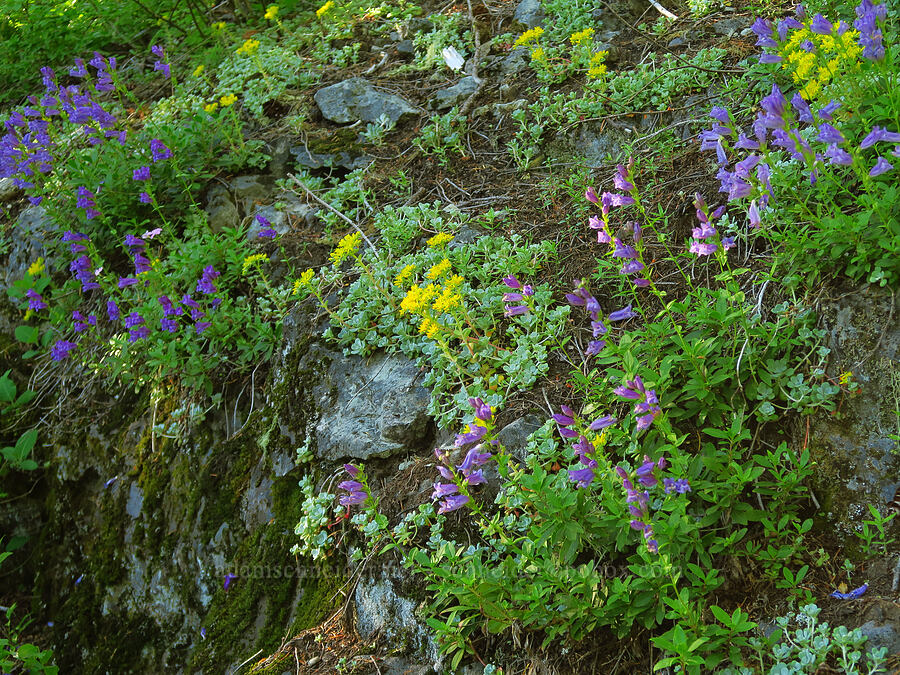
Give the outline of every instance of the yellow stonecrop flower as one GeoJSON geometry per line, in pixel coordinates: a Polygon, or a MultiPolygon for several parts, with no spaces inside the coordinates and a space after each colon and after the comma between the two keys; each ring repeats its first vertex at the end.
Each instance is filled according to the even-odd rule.
{"type": "Polygon", "coordinates": [[[333,0],[329,0],[324,4],[320,8],[316,10],[316,14],[317,18],[321,19],[322,17],[333,9],[334,5],[333,0]]]}
{"type": "Polygon", "coordinates": [[[454,239],[454,236],[447,233],[441,232],[436,234],[429,239],[426,242],[429,247],[439,247],[443,246],[447,244],[454,239]]]}
{"type": "Polygon", "coordinates": [[[419,314],[427,309],[438,292],[433,284],[423,287],[414,284],[408,291],[400,305],[401,313],[419,314]]]}
{"type": "Polygon", "coordinates": [[[215,30],[224,30],[226,26],[226,22],[217,22],[212,24],[212,28],[215,30]]]}
{"type": "Polygon", "coordinates": [[[44,261],[44,257],[39,257],[36,261],[29,266],[26,272],[33,277],[37,276],[43,272],[45,268],[44,261]]]}
{"type": "Polygon", "coordinates": [[[604,76],[607,71],[607,67],[604,61],[608,55],[608,51],[599,51],[591,55],[587,76],[592,79],[598,79],[604,76]]]}
{"type": "Polygon", "coordinates": [[[572,45],[580,45],[585,42],[589,42],[594,34],[594,29],[590,27],[583,30],[572,34],[569,39],[572,45]]]}
{"type": "Polygon", "coordinates": [[[269,261],[269,257],[265,254],[255,254],[248,256],[244,259],[242,269],[242,275],[246,275],[249,269],[255,265],[264,263],[269,261]]]}
{"type": "Polygon", "coordinates": [[[433,281],[439,278],[451,270],[451,262],[445,258],[432,267],[426,274],[426,278],[433,281]]]}
{"type": "Polygon", "coordinates": [[[793,32],[787,42],[780,48],[779,53],[783,58],[782,67],[790,71],[793,81],[799,88],[800,95],[807,100],[813,100],[823,89],[828,84],[843,71],[850,71],[859,67],[859,59],[862,49],[857,43],[858,31],[848,30],[838,37],[837,30],[839,24],[835,24],[835,32],[830,35],[820,35],[811,31],[808,26],[793,32]],[[810,44],[814,45],[812,51],[808,51],[810,44]]]}
{"type": "Polygon", "coordinates": [[[219,106],[220,105],[216,102],[212,102],[204,106],[204,111],[209,114],[211,114],[217,110],[219,106]]]}
{"type": "Polygon", "coordinates": [[[274,20],[277,16],[279,9],[278,5],[271,5],[267,7],[264,17],[267,20],[274,20]]]}
{"type": "Polygon", "coordinates": [[[425,335],[430,339],[434,339],[441,329],[441,325],[429,317],[424,317],[419,326],[419,332],[425,335]]]}
{"type": "Polygon", "coordinates": [[[395,285],[402,287],[405,283],[415,271],[416,268],[415,265],[409,264],[404,267],[396,276],[394,280],[395,285]]]}
{"type": "Polygon", "coordinates": [[[839,386],[845,386],[852,381],[853,375],[852,371],[844,371],[839,376],[839,386]]]}
{"type": "Polygon", "coordinates": [[[459,275],[454,275],[449,278],[444,285],[444,289],[453,292],[457,291],[465,281],[463,277],[459,275]]]}
{"type": "Polygon", "coordinates": [[[432,306],[435,311],[441,313],[446,313],[461,305],[462,301],[461,295],[453,292],[453,290],[445,287],[435,301],[432,306]]]}
{"type": "Polygon", "coordinates": [[[205,69],[205,64],[201,64],[197,66],[193,72],[193,77],[198,77],[202,74],[205,69]]]}
{"type": "Polygon", "coordinates": [[[518,37],[514,43],[513,48],[524,46],[540,39],[544,32],[543,28],[539,26],[528,30],[518,37]]]}
{"type": "Polygon", "coordinates": [[[353,232],[341,239],[334,251],[331,252],[330,257],[334,267],[338,267],[341,263],[349,257],[355,256],[361,243],[361,236],[359,232],[353,232]]]}
{"type": "Polygon", "coordinates": [[[219,103],[222,107],[227,107],[233,105],[237,100],[237,96],[233,94],[229,94],[220,98],[219,103]]]}
{"type": "Polygon", "coordinates": [[[241,47],[239,47],[236,51],[237,54],[245,54],[249,56],[253,55],[259,48],[260,42],[251,38],[246,40],[241,47]]]}
{"type": "Polygon", "coordinates": [[[299,278],[294,282],[292,292],[293,295],[298,295],[301,287],[305,287],[310,288],[314,273],[313,269],[309,268],[303,272],[299,278]]]}
{"type": "Polygon", "coordinates": [[[547,59],[545,51],[542,47],[538,47],[532,51],[530,57],[531,57],[531,61],[541,63],[546,63],[547,59]]]}

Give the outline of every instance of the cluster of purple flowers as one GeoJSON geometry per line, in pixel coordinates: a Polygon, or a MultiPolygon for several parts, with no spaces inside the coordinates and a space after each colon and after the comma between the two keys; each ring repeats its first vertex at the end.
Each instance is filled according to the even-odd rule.
{"type": "Polygon", "coordinates": [[[84,210],[86,219],[90,220],[100,215],[100,212],[96,209],[95,196],[90,190],[82,186],[77,189],[77,194],[76,207],[84,210]]]}
{"type": "Polygon", "coordinates": [[[80,333],[91,328],[95,328],[97,325],[97,318],[95,315],[91,314],[86,317],[78,310],[74,310],[72,313],[73,324],[73,328],[76,333],[80,333]]]}
{"type": "Polygon", "coordinates": [[[77,280],[81,282],[82,286],[81,290],[84,292],[101,288],[100,284],[96,282],[96,274],[90,257],[86,255],[82,255],[72,261],[69,268],[77,280]]]}
{"type": "Polygon", "coordinates": [[[47,308],[48,306],[43,300],[42,296],[33,289],[28,289],[25,293],[26,298],[29,300],[28,309],[32,311],[39,311],[47,308]]]}
{"type": "Polygon", "coordinates": [[[450,461],[450,453],[437,448],[433,451],[439,463],[438,471],[443,479],[451,482],[447,483],[435,482],[432,500],[442,500],[438,513],[447,513],[459,509],[470,501],[469,495],[460,491],[461,486],[472,486],[482,484],[486,481],[482,469],[477,468],[487,463],[492,457],[492,453],[483,451],[483,446],[480,442],[488,432],[488,426],[492,421],[492,411],[489,405],[479,398],[470,398],[469,403],[474,409],[475,421],[469,425],[466,431],[457,435],[454,444],[456,448],[463,449],[467,446],[474,444],[467,452],[462,462],[454,468],[450,461]]]}
{"type": "MultiPolygon", "coordinates": [[[[626,470],[620,466],[616,466],[615,470],[623,482],[623,486],[626,491],[626,500],[631,517],[630,524],[632,529],[642,532],[648,549],[651,553],[658,554],[658,542],[654,538],[654,533],[651,521],[650,502],[650,495],[648,489],[658,485],[659,480],[655,473],[664,470],[667,464],[664,457],[660,457],[658,461],[654,461],[645,455],[643,463],[636,471],[636,480],[643,489],[638,491],[626,470]]],[[[683,495],[691,490],[688,479],[680,479],[664,478],[665,494],[671,494],[673,491],[683,495]]]]}
{"type": "Polygon", "coordinates": [[[150,144],[150,148],[153,162],[156,163],[170,158],[174,155],[169,148],[159,139],[151,139],[150,144]]]}
{"type": "MultiPolygon", "coordinates": [[[[576,287],[572,293],[567,293],[565,297],[571,305],[586,308],[591,318],[592,335],[594,339],[588,343],[588,347],[585,352],[586,356],[592,356],[598,354],[606,346],[606,342],[600,338],[607,333],[607,329],[601,318],[601,311],[599,303],[589,292],[582,281],[575,281],[576,287]]],[[[612,322],[627,320],[638,315],[632,309],[632,305],[630,304],[624,308],[613,312],[606,318],[612,322]]]]}
{"type": "Polygon", "coordinates": [[[661,412],[658,399],[655,390],[647,390],[640,376],[635,376],[634,380],[626,380],[624,384],[614,389],[614,393],[623,398],[637,402],[634,409],[634,413],[639,416],[637,420],[637,429],[641,430],[649,427],[661,412]]]}
{"type": "Polygon", "coordinates": [[[513,274],[503,278],[503,283],[515,292],[508,292],[504,293],[503,298],[504,304],[506,302],[504,316],[509,317],[525,314],[531,309],[530,305],[521,303],[529,303],[526,299],[534,295],[534,288],[530,285],[523,285],[513,274]],[[520,304],[508,304],[510,303],[518,303],[520,304]]]}
{"type": "Polygon", "coordinates": [[[128,342],[132,343],[150,336],[150,329],[146,326],[145,321],[139,312],[133,311],[125,317],[125,326],[129,331],[129,337],[128,342]]]}
{"type": "Polygon", "coordinates": [[[886,20],[886,4],[873,5],[872,0],[863,0],[855,9],[857,18],[853,25],[860,33],[857,42],[863,49],[862,56],[873,61],[880,61],[885,57],[885,51],[882,41],[883,37],[882,31],[878,23],[886,20]]]}
{"type": "MultiPolygon", "coordinates": [[[[579,429],[583,426],[580,420],[573,410],[565,405],[561,405],[561,413],[552,415],[552,419],[557,423],[559,432],[562,437],[568,439],[577,439],[572,443],[581,468],[568,470],[569,479],[575,483],[578,488],[587,488],[593,482],[598,464],[594,456],[596,448],[579,429]]],[[[618,421],[614,417],[607,415],[599,418],[590,423],[586,429],[596,432],[606,428],[618,421]]]]}
{"type": "Polygon", "coordinates": [[[734,240],[730,237],[720,238],[713,222],[723,214],[725,209],[724,204],[710,213],[703,196],[696,192],[694,204],[697,217],[701,225],[692,229],[693,240],[690,245],[689,251],[699,256],[707,256],[715,252],[721,243],[722,250],[729,251],[734,245],[734,240]]]}
{"type": "Polygon", "coordinates": [[[170,76],[170,67],[166,60],[164,48],[158,45],[151,46],[151,53],[159,59],[154,64],[154,71],[161,71],[164,77],[168,79],[170,76]]]}
{"type": "Polygon", "coordinates": [[[255,218],[262,228],[257,235],[258,238],[264,238],[273,239],[277,237],[277,233],[270,222],[265,217],[260,214],[256,214],[255,218]]]}
{"type": "MultiPolygon", "coordinates": [[[[39,188],[35,181],[37,174],[46,175],[52,171],[57,146],[51,135],[51,119],[65,117],[71,124],[80,126],[89,144],[98,145],[107,139],[115,138],[124,146],[126,132],[116,130],[117,119],[92,98],[92,94],[78,85],[59,87],[52,69],[45,67],[40,70],[45,90],[42,96],[29,96],[27,105],[20,111],[14,111],[5,122],[6,133],[0,138],[0,177],[12,177],[18,187],[28,190],[39,188]]],[[[111,91],[114,87],[111,73],[116,67],[115,58],[107,60],[96,52],[90,63],[98,72],[93,92],[111,91]]],[[[88,72],[83,60],[78,59],[70,74],[74,77],[88,77],[88,72]]],[[[41,196],[32,194],[29,198],[33,205],[41,202],[41,196]]]]}
{"type": "Polygon", "coordinates": [[[369,496],[367,487],[364,481],[364,476],[360,468],[350,464],[344,464],[344,469],[350,475],[351,480],[341,482],[337,487],[350,493],[342,496],[338,499],[340,504],[347,507],[354,505],[362,504],[369,496]],[[363,477],[363,481],[357,480],[363,477]]]}
{"type": "MultiPolygon", "coordinates": [[[[609,211],[614,206],[635,204],[635,198],[629,195],[605,192],[598,198],[593,188],[588,188],[585,195],[589,202],[601,204],[601,216],[592,215],[589,219],[589,227],[597,231],[597,239],[599,243],[610,244],[613,248],[612,257],[622,260],[623,265],[619,271],[621,275],[626,276],[637,287],[647,287],[651,282],[641,274],[646,268],[641,258],[641,253],[633,246],[623,243],[621,239],[611,233],[609,225],[609,211]]],[[[635,189],[630,172],[630,167],[618,164],[613,179],[616,189],[633,193],[635,189]]],[[[631,231],[634,244],[639,244],[642,239],[642,228],[638,222],[634,221],[627,224],[627,229],[631,231]]]]}

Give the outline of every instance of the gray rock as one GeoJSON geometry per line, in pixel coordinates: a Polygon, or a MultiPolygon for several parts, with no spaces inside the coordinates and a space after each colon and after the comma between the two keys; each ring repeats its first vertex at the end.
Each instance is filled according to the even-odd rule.
{"type": "Polygon", "coordinates": [[[517,6],[513,18],[514,22],[528,29],[536,27],[544,20],[545,16],[540,0],[521,0],[517,6]]]}
{"type": "Polygon", "coordinates": [[[428,392],[420,383],[420,370],[413,362],[401,356],[379,353],[367,360],[354,356],[345,356],[331,352],[332,357],[325,382],[316,388],[315,395],[321,415],[315,429],[318,457],[332,461],[348,458],[365,459],[372,457],[385,457],[403,450],[419,448],[428,443],[433,435],[433,423],[427,412],[430,397],[428,392]]]}
{"type": "MultiPolygon", "coordinates": [[[[30,265],[36,261],[38,257],[46,257],[44,242],[51,234],[56,232],[58,228],[44,209],[39,206],[31,206],[22,211],[19,215],[14,226],[15,236],[11,238],[11,248],[0,279],[0,291],[4,291],[16,281],[24,278],[30,265]]],[[[45,260],[45,264],[52,261],[45,260]]]]}
{"type": "Polygon", "coordinates": [[[23,194],[23,190],[15,185],[13,182],[13,178],[9,177],[0,178],[0,202],[10,201],[17,198],[23,194]]]}
{"type": "Polygon", "coordinates": [[[667,48],[674,48],[681,47],[687,44],[687,40],[682,37],[676,37],[669,41],[667,48]]]}
{"type": "Polygon", "coordinates": [[[543,421],[535,415],[527,415],[512,422],[504,427],[498,432],[497,437],[501,444],[505,447],[507,451],[513,454],[520,454],[527,444],[528,437],[543,426],[543,421]]]}
{"type": "Polygon", "coordinates": [[[374,122],[385,114],[394,125],[404,115],[413,115],[418,113],[412,105],[397,95],[380,91],[363,78],[355,77],[316,91],[314,98],[324,117],[329,120],[341,124],[351,123],[360,120],[364,122],[374,122]]]}
{"type": "Polygon", "coordinates": [[[131,518],[135,519],[139,517],[143,506],[143,493],[139,486],[135,483],[132,483],[129,488],[129,493],[126,505],[126,512],[131,518]]]}
{"type": "Polygon", "coordinates": [[[721,19],[713,24],[713,29],[716,34],[728,37],[739,33],[748,26],[749,21],[743,17],[721,19]]]}
{"type": "Polygon", "coordinates": [[[398,592],[402,579],[382,570],[378,575],[362,577],[357,585],[354,597],[357,631],[364,640],[379,634],[394,648],[402,648],[406,653],[414,652],[423,653],[428,660],[440,661],[437,646],[428,627],[416,614],[418,603],[398,592]]]}
{"type": "Polygon", "coordinates": [[[449,109],[463,102],[478,89],[478,82],[475,77],[469,76],[465,76],[458,82],[450,87],[443,89],[437,91],[432,102],[433,107],[438,110],[449,109]]]}
{"type": "Polygon", "coordinates": [[[518,48],[511,51],[503,60],[501,66],[501,73],[505,76],[514,76],[529,67],[529,51],[524,48],[518,48]]]}
{"type": "Polygon", "coordinates": [[[215,232],[219,232],[228,227],[235,227],[241,222],[240,214],[230,193],[223,185],[215,185],[208,191],[206,211],[210,228],[215,232]]]}
{"type": "Polygon", "coordinates": [[[892,498],[900,475],[900,458],[897,441],[889,437],[896,429],[894,382],[900,357],[900,298],[894,299],[889,292],[872,285],[840,293],[838,300],[821,304],[819,310],[821,324],[827,331],[826,344],[831,349],[829,374],[834,382],[841,371],[851,370],[854,380],[861,385],[864,396],[843,396],[840,419],[830,415],[819,415],[813,418],[809,432],[811,457],[818,463],[815,489],[820,501],[830,507],[828,516],[834,520],[838,530],[849,536],[858,529],[860,520],[869,515],[868,503],[884,509],[892,498]]]}
{"type": "Polygon", "coordinates": [[[248,214],[252,211],[253,203],[267,200],[270,196],[274,188],[274,178],[271,176],[249,175],[235,177],[231,182],[231,186],[235,199],[243,208],[243,212],[248,214]]]}
{"type": "Polygon", "coordinates": [[[396,44],[396,49],[399,55],[409,57],[415,56],[415,49],[413,41],[408,39],[404,39],[406,40],[402,40],[396,44]]]}
{"type": "Polygon", "coordinates": [[[588,123],[578,127],[575,134],[565,139],[562,144],[565,152],[574,153],[585,158],[588,165],[593,168],[598,168],[608,163],[610,155],[615,158],[621,150],[622,144],[627,138],[623,131],[610,125],[603,126],[595,123],[588,123]]]}
{"type": "Polygon", "coordinates": [[[900,653],[900,636],[891,624],[882,625],[877,625],[874,621],[870,621],[860,626],[860,630],[868,639],[865,645],[866,651],[886,646],[888,655],[900,653]]]}
{"type": "Polygon", "coordinates": [[[349,170],[353,170],[367,166],[372,160],[371,156],[354,154],[344,151],[332,154],[326,153],[313,153],[303,146],[292,146],[289,151],[299,166],[312,169],[341,167],[349,170]]]}

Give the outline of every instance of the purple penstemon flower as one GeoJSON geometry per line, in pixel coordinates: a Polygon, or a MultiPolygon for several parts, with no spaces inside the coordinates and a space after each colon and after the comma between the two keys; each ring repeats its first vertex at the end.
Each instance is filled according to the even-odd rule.
{"type": "Polygon", "coordinates": [[[28,309],[32,311],[39,311],[47,308],[48,306],[44,301],[41,295],[37,293],[34,289],[28,289],[25,293],[26,298],[29,300],[28,309]]]}
{"type": "Polygon", "coordinates": [[[608,317],[608,321],[621,321],[630,319],[638,316],[637,312],[633,311],[631,303],[624,308],[613,312],[608,317]]]}
{"type": "Polygon", "coordinates": [[[875,164],[868,174],[871,177],[876,177],[890,171],[894,168],[884,157],[878,157],[875,164]]]}
{"type": "Polygon", "coordinates": [[[65,340],[58,340],[51,349],[51,356],[54,361],[61,361],[67,359],[71,351],[77,348],[77,343],[65,340]]]}
{"type": "Polygon", "coordinates": [[[238,579],[238,575],[227,573],[224,578],[223,589],[226,591],[228,591],[233,582],[238,579]]]}
{"type": "Polygon", "coordinates": [[[160,139],[151,139],[150,146],[152,157],[152,161],[155,163],[171,158],[173,156],[171,151],[160,139]]]}
{"type": "Polygon", "coordinates": [[[143,166],[133,170],[133,180],[138,181],[145,181],[150,179],[151,175],[149,166],[143,166]]]}
{"type": "Polygon", "coordinates": [[[874,145],[879,142],[885,142],[896,143],[900,142],[900,133],[887,131],[886,129],[878,126],[873,126],[872,130],[870,131],[859,145],[860,149],[866,149],[874,145]]]}
{"type": "Polygon", "coordinates": [[[622,164],[618,164],[616,168],[616,172],[613,177],[613,181],[616,188],[617,189],[623,192],[630,192],[634,190],[634,186],[630,179],[629,173],[631,171],[622,164]]]}

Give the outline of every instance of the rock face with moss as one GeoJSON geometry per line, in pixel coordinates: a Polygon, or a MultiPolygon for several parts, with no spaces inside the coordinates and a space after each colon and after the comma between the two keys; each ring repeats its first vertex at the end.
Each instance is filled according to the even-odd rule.
{"type": "Polygon", "coordinates": [[[336,592],[344,583],[343,566],[320,565],[289,555],[303,499],[297,480],[311,472],[315,481],[333,472],[334,462],[370,451],[379,454],[428,441],[433,425],[424,413],[428,393],[416,383],[417,369],[407,362],[378,358],[367,364],[326,349],[311,339],[308,316],[288,318],[285,343],[265,393],[256,392],[254,411],[231,405],[215,416],[192,410],[182,426],[168,423],[183,411],[167,409],[144,394],[116,400],[97,422],[83,419],[61,426],[52,442],[53,455],[45,493],[31,503],[43,510],[39,541],[34,549],[38,591],[54,624],[55,651],[62,672],[222,672],[260,651],[272,653],[283,638],[318,623],[334,607],[336,592]],[[315,466],[295,464],[299,448],[313,450],[324,459],[315,466]],[[368,444],[366,434],[379,436],[368,444]]]}
{"type": "Polygon", "coordinates": [[[809,428],[809,443],[813,458],[818,464],[816,479],[820,502],[844,535],[856,530],[859,521],[868,517],[867,503],[884,511],[900,486],[900,452],[897,438],[900,434],[900,303],[895,295],[885,290],[867,286],[850,290],[834,301],[824,303],[822,312],[835,371],[831,376],[852,378],[862,389],[858,395],[841,401],[836,414],[832,417],[818,416],[809,428]]]}

